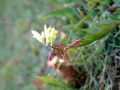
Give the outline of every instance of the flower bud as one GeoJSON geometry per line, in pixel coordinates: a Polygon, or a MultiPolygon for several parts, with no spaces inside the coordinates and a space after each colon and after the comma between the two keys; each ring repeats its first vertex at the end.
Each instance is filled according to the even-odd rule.
{"type": "Polygon", "coordinates": [[[80,42],[80,39],[76,39],[78,40],[73,41],[71,44],[66,47],[66,49],[71,48],[77,48],[75,47],[79,46],[80,42]]]}

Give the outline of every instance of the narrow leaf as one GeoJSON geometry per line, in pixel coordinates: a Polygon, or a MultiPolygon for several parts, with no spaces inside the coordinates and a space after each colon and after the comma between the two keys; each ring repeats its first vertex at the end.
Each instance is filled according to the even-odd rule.
{"type": "Polygon", "coordinates": [[[78,46],[82,46],[87,45],[94,42],[94,41],[98,40],[102,38],[112,31],[113,29],[114,31],[114,29],[117,25],[117,23],[111,22],[113,23],[105,24],[96,24],[96,26],[101,30],[99,32],[87,34],[82,40],[81,38],[80,45],[78,46]]]}
{"type": "Polygon", "coordinates": [[[69,13],[70,14],[74,15],[74,12],[77,10],[73,7],[67,7],[65,8],[60,9],[56,10],[55,10],[45,13],[39,17],[45,18],[57,16],[61,16],[66,15],[66,17],[69,13]]]}
{"type": "Polygon", "coordinates": [[[57,80],[49,76],[37,76],[36,78],[42,81],[47,84],[57,85],[56,84],[58,83],[57,80]]]}

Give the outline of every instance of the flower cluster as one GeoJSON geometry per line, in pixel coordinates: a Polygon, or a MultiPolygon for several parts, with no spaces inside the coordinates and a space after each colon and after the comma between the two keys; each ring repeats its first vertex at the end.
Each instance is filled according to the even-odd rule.
{"type": "MultiPolygon", "coordinates": [[[[71,63],[71,60],[69,56],[66,51],[68,49],[73,48],[77,48],[75,47],[79,46],[80,42],[80,39],[75,40],[70,44],[67,46],[61,45],[63,44],[52,45],[53,42],[56,38],[58,31],[54,30],[56,29],[52,27],[51,26],[47,28],[47,27],[48,26],[44,25],[44,31],[42,31],[40,35],[38,32],[33,30],[31,31],[33,35],[33,38],[37,39],[40,42],[53,49],[51,53],[50,53],[48,57],[47,66],[51,67],[61,74],[63,77],[66,83],[67,81],[68,83],[74,80],[75,82],[74,77],[76,75],[78,75],[78,72],[77,71],[71,63]]],[[[39,84],[36,84],[37,83],[42,84],[41,83],[37,81],[37,82],[35,81],[35,84],[37,85],[39,84]]],[[[78,83],[77,81],[76,83],[78,83]]]]}
{"type": "Polygon", "coordinates": [[[36,31],[33,30],[31,31],[33,35],[33,38],[37,39],[38,41],[48,46],[50,44],[51,46],[53,42],[56,38],[58,31],[54,29],[56,28],[49,26],[51,27],[46,28],[48,27],[45,25],[44,26],[44,31],[40,32],[42,33],[40,34],[36,31]]]}

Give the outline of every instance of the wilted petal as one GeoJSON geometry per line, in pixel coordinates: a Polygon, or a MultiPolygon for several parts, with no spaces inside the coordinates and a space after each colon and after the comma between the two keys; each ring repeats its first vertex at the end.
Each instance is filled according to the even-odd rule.
{"type": "Polygon", "coordinates": [[[56,56],[54,56],[52,60],[48,60],[47,65],[50,67],[55,67],[55,66],[58,61],[58,57],[56,56]]]}
{"type": "Polygon", "coordinates": [[[55,54],[51,54],[48,56],[48,60],[52,61],[51,60],[55,57],[55,54]]]}

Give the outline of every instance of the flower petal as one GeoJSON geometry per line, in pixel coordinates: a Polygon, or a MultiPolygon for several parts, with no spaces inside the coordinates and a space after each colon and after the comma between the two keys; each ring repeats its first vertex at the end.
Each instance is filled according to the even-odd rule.
{"type": "Polygon", "coordinates": [[[39,41],[41,42],[40,39],[41,36],[40,35],[37,31],[32,30],[31,33],[33,34],[33,38],[34,38],[39,41]]]}
{"type": "Polygon", "coordinates": [[[49,33],[48,32],[48,31],[47,27],[48,26],[44,25],[44,34],[46,38],[49,33]]]}

